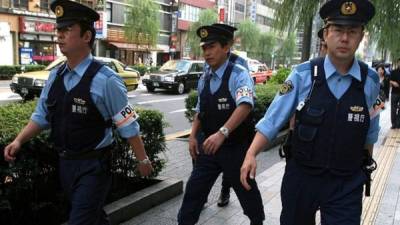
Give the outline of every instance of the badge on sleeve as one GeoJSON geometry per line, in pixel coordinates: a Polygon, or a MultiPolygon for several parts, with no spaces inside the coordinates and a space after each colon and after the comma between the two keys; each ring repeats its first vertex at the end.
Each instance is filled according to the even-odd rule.
{"type": "Polygon", "coordinates": [[[246,86],[239,88],[236,92],[236,100],[237,102],[240,98],[245,97],[253,98],[253,91],[250,87],[246,86]]]}
{"type": "Polygon", "coordinates": [[[291,81],[289,80],[288,80],[284,82],[281,86],[279,90],[279,95],[284,95],[291,92],[292,91],[294,87],[291,81]]]}
{"type": "Polygon", "coordinates": [[[129,105],[124,106],[120,112],[119,112],[114,116],[113,117],[113,121],[115,125],[119,128],[121,128],[127,126],[135,121],[139,118],[138,114],[137,114],[132,106],[128,104],[129,105]]]}

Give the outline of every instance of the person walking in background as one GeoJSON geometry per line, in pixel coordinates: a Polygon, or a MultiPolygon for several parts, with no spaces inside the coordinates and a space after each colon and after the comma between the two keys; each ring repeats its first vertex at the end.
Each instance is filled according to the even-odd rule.
{"type": "Polygon", "coordinates": [[[399,108],[400,102],[400,57],[397,61],[396,69],[394,69],[391,73],[390,77],[391,95],[391,121],[392,125],[391,128],[393,129],[400,128],[400,112],[399,108]]]}
{"type": "Polygon", "coordinates": [[[51,3],[50,7],[56,16],[56,27],[57,39],[60,50],[68,59],[65,63],[51,71],[31,119],[14,140],[4,148],[4,159],[10,162],[15,160],[17,154],[23,144],[44,130],[51,128],[50,138],[59,154],[59,175],[61,183],[70,203],[71,208],[68,221],[68,225],[108,225],[109,222],[103,208],[111,183],[111,176],[110,169],[113,138],[112,133],[112,123],[116,126],[120,135],[131,145],[139,162],[138,169],[142,176],[148,176],[152,171],[152,165],[146,154],[142,140],[139,134],[138,116],[128,101],[126,88],[122,80],[114,71],[95,60],[91,54],[95,36],[94,22],[99,19],[99,14],[92,9],[79,3],[67,0],[57,0],[51,3]]]}
{"type": "Polygon", "coordinates": [[[255,180],[250,181],[251,190],[247,191],[240,185],[240,168],[248,147],[253,136],[254,126],[252,122],[252,116],[254,85],[246,69],[230,62],[228,58],[230,47],[228,40],[233,35],[230,31],[211,24],[211,26],[201,26],[197,31],[197,35],[201,38],[201,46],[205,60],[211,69],[203,74],[199,81],[198,88],[199,97],[189,140],[189,152],[194,162],[194,168],[187,183],[181,207],[178,214],[178,225],[192,225],[196,224],[209,193],[220,173],[223,172],[237,195],[244,212],[249,218],[252,225],[262,225],[265,216],[260,192],[257,187],[255,180]]]}
{"type": "Polygon", "coordinates": [[[264,117],[258,123],[256,127],[258,131],[247,153],[241,169],[241,183],[247,190],[251,190],[247,180],[254,179],[256,174],[256,155],[277,136],[278,130],[296,113],[296,119],[291,142],[292,144],[286,155],[286,165],[281,188],[282,211],[280,219],[281,225],[314,225],[316,212],[320,209],[321,225],[360,225],[362,206],[363,184],[368,182],[367,177],[371,171],[364,170],[373,164],[372,153],[374,143],[378,140],[379,126],[379,114],[370,117],[370,111],[374,108],[379,92],[379,78],[374,70],[355,58],[355,53],[364,35],[364,26],[371,20],[375,13],[375,9],[371,2],[366,0],[329,0],[321,8],[319,13],[325,24],[323,35],[327,45],[327,53],[325,57],[311,60],[299,65],[292,71],[268,109],[264,117]]]}
{"type": "Polygon", "coordinates": [[[376,70],[379,76],[380,84],[380,93],[379,95],[381,100],[385,102],[389,99],[390,83],[390,79],[389,75],[386,74],[386,70],[385,69],[384,64],[379,64],[376,68],[376,70]]]}

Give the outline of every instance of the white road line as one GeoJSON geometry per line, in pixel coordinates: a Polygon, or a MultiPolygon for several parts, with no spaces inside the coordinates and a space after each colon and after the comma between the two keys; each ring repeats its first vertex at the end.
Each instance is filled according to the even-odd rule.
{"type": "Polygon", "coordinates": [[[128,94],[127,97],[129,98],[133,98],[137,96],[137,95],[132,94],[128,94]]]}
{"type": "Polygon", "coordinates": [[[153,103],[164,102],[173,101],[182,100],[186,98],[187,97],[180,97],[178,98],[163,99],[157,100],[153,100],[147,101],[139,102],[135,103],[139,105],[153,103]]]}
{"type": "Polygon", "coordinates": [[[187,110],[185,109],[180,109],[178,110],[177,110],[169,112],[170,114],[183,112],[187,110]]]}

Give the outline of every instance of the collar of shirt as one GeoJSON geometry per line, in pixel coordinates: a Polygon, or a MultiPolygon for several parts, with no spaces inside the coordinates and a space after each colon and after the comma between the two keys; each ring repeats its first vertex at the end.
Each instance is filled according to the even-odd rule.
{"type": "Polygon", "coordinates": [[[65,68],[64,73],[66,69],[67,71],[68,72],[73,72],[79,76],[81,79],[82,77],[89,66],[93,59],[93,57],[90,53],[84,60],[73,69],[71,70],[68,66],[68,64],[65,68]]]}
{"type": "Polygon", "coordinates": [[[227,59],[215,72],[211,70],[210,70],[212,74],[216,74],[219,79],[221,79],[225,71],[225,70],[227,67],[229,60],[227,59]]]}
{"type": "MultiPolygon", "coordinates": [[[[337,72],[335,67],[332,63],[327,55],[325,58],[324,63],[324,68],[327,81],[332,75],[336,74],[339,75],[341,74],[337,72]]],[[[357,60],[355,59],[354,58],[353,63],[350,69],[346,75],[349,75],[355,78],[360,81],[361,81],[361,76],[360,67],[357,60]]]]}

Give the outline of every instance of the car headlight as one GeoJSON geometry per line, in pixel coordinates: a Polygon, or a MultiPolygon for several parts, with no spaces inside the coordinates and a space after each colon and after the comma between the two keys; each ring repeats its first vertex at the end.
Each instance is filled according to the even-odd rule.
{"type": "Polygon", "coordinates": [[[18,77],[14,75],[12,78],[12,83],[18,84],[18,77]]]}
{"type": "Polygon", "coordinates": [[[174,82],[174,78],[176,77],[172,76],[165,76],[164,79],[165,81],[170,82],[174,82]]]}
{"type": "Polygon", "coordinates": [[[43,87],[45,86],[46,80],[38,79],[37,78],[34,82],[34,86],[43,87]]]}

